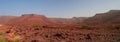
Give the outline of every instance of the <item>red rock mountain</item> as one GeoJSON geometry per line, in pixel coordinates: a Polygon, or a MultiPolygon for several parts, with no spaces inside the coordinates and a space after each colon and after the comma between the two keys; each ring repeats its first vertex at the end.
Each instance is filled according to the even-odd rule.
{"type": "Polygon", "coordinates": [[[86,19],[88,18],[84,17],[74,17],[72,18],[50,18],[50,20],[57,24],[79,24],[81,23],[86,19]]]}
{"type": "Polygon", "coordinates": [[[110,10],[109,12],[97,14],[96,15],[85,20],[86,23],[116,23],[114,24],[119,23],[120,23],[120,10],[110,10]]]}
{"type": "Polygon", "coordinates": [[[0,23],[13,24],[37,24],[46,25],[50,25],[63,24],[80,24],[84,22],[87,23],[95,23],[93,24],[98,23],[118,23],[116,24],[120,23],[120,10],[111,10],[111,11],[104,13],[100,13],[95,15],[95,16],[88,18],[84,17],[80,17],[66,18],[49,18],[43,15],[33,14],[24,14],[21,16],[16,17],[18,16],[1,16],[0,19],[0,23]]]}
{"type": "Polygon", "coordinates": [[[31,14],[24,14],[21,16],[11,20],[9,23],[14,24],[38,24],[47,25],[51,23],[51,21],[49,21],[49,19],[43,15],[31,14]]]}
{"type": "Polygon", "coordinates": [[[83,20],[87,19],[83,17],[81,17],[67,18],[47,18],[47,17],[43,15],[33,14],[23,14],[22,16],[18,17],[9,18],[12,16],[3,16],[2,19],[0,17],[0,21],[1,23],[5,22],[3,23],[12,24],[37,24],[48,25],[61,24],[81,24],[79,23],[83,22],[83,20]],[[6,22],[3,21],[8,21],[6,22]]]}
{"type": "Polygon", "coordinates": [[[4,24],[2,23],[7,23],[11,20],[17,18],[16,16],[0,16],[0,23],[1,23],[4,24]]]}

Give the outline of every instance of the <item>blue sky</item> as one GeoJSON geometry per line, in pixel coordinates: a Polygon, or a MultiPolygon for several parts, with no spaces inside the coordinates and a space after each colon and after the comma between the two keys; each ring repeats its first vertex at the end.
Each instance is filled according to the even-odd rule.
{"type": "Polygon", "coordinates": [[[106,12],[110,10],[117,10],[115,9],[119,10],[120,8],[120,0],[0,0],[0,15],[8,15],[19,16],[23,14],[32,14],[30,13],[39,14],[46,15],[48,17],[63,17],[67,18],[74,17],[86,17],[93,16],[97,13],[101,13],[106,12]]]}

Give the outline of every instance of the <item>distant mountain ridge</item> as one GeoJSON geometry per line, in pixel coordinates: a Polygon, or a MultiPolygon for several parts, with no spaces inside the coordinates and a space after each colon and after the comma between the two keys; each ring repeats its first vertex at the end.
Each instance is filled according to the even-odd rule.
{"type": "Polygon", "coordinates": [[[120,23],[120,10],[110,10],[109,12],[97,14],[94,16],[89,18],[84,21],[86,23],[116,23],[114,24],[119,23],[120,23]]]}
{"type": "Polygon", "coordinates": [[[96,14],[95,16],[91,17],[87,18],[89,17],[80,17],[66,18],[49,18],[43,15],[33,14],[24,14],[20,16],[0,16],[0,23],[7,24],[36,24],[47,25],[51,25],[64,24],[76,24],[87,23],[91,24],[102,23],[109,23],[120,24],[120,10],[110,10],[109,12],[96,14]]]}
{"type": "Polygon", "coordinates": [[[12,17],[10,16],[9,15],[8,18],[6,16],[5,17],[3,16],[5,18],[1,18],[0,21],[0,23],[3,23],[4,21],[8,21],[4,23],[11,24],[38,24],[47,25],[60,24],[78,24],[82,22],[86,19],[85,17],[81,17],[67,18],[49,18],[43,15],[33,14],[23,14],[23,15],[18,17],[10,18],[9,17],[12,17]]]}

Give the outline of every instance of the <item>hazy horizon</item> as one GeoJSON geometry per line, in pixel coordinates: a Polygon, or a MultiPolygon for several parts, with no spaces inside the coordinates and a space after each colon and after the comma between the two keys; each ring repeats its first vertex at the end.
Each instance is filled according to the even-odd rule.
{"type": "Polygon", "coordinates": [[[98,0],[100,1],[96,0],[0,0],[0,7],[1,5],[0,10],[0,17],[1,15],[5,15],[9,16],[7,15],[14,16],[19,16],[23,14],[40,14],[44,15],[48,17],[57,17],[64,18],[79,17],[89,17],[93,16],[97,13],[102,13],[106,12],[110,10],[119,10],[120,8],[120,0],[98,0]]]}

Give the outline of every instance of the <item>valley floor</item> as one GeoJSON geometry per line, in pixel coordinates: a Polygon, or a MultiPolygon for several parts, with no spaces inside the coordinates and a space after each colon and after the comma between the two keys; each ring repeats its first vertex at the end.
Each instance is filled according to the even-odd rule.
{"type": "Polygon", "coordinates": [[[72,26],[58,27],[47,27],[39,28],[35,28],[24,26],[1,26],[0,28],[0,32],[4,32],[4,34],[2,35],[0,35],[0,39],[6,38],[7,40],[7,42],[11,42],[17,39],[18,42],[120,42],[120,29],[114,29],[110,30],[112,29],[107,29],[100,27],[89,27],[85,28],[77,26],[72,26]]]}

